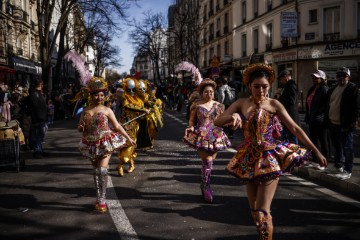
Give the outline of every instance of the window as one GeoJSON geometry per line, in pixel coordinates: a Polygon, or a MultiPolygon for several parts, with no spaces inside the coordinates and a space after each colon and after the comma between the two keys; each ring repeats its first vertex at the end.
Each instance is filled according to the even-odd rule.
{"type": "Polygon", "coordinates": [[[220,18],[217,18],[216,29],[216,37],[220,37],[221,22],[220,18]]]}
{"type": "Polygon", "coordinates": [[[267,0],[267,7],[268,11],[272,10],[272,0],[267,0]]]}
{"type": "Polygon", "coordinates": [[[207,5],[204,6],[204,10],[203,21],[205,22],[207,18],[206,19],[207,13],[207,5]]]}
{"type": "Polygon", "coordinates": [[[242,57],[245,57],[246,55],[246,34],[242,34],[241,39],[242,53],[242,57]]]}
{"type": "Polygon", "coordinates": [[[255,29],[253,32],[253,43],[254,53],[258,53],[258,29],[255,29]]]}
{"type": "Polygon", "coordinates": [[[314,10],[309,10],[309,23],[316,23],[317,21],[317,9],[312,9],[314,10]]]}
{"type": "Polygon", "coordinates": [[[243,1],[242,4],[242,22],[243,24],[246,23],[246,1],[243,1]]]}
{"type": "Polygon", "coordinates": [[[266,50],[269,51],[272,49],[272,34],[273,30],[272,23],[268,23],[266,26],[266,50]]]}
{"type": "Polygon", "coordinates": [[[258,15],[258,0],[253,0],[253,9],[254,17],[255,19],[258,15]]]}
{"type": "Polygon", "coordinates": [[[225,41],[224,46],[224,55],[229,55],[229,45],[228,41],[225,41]]]}
{"type": "Polygon", "coordinates": [[[204,61],[203,65],[206,66],[207,66],[207,61],[208,57],[207,54],[207,50],[204,50],[204,61]]]}
{"type": "Polygon", "coordinates": [[[209,41],[212,41],[214,38],[214,25],[212,22],[209,27],[209,41]]]}
{"type": "Polygon", "coordinates": [[[334,7],[326,8],[324,10],[324,41],[334,41],[339,40],[340,36],[340,7],[336,6],[338,7],[334,7]]]}
{"type": "Polygon", "coordinates": [[[228,32],[229,31],[228,26],[228,13],[225,13],[224,16],[224,31],[223,32],[224,34],[228,32]]]}
{"type": "Polygon", "coordinates": [[[217,56],[219,59],[220,61],[221,57],[221,46],[219,43],[217,46],[217,56]]]}
{"type": "Polygon", "coordinates": [[[358,14],[357,15],[357,36],[359,39],[360,35],[360,3],[358,3],[357,10],[358,14]]]}
{"type": "MultiPolygon", "coordinates": [[[[212,48],[214,47],[210,48],[209,57],[210,58],[212,58],[214,55],[214,48],[212,48]]],[[[211,59],[210,60],[211,62],[211,59]]]]}

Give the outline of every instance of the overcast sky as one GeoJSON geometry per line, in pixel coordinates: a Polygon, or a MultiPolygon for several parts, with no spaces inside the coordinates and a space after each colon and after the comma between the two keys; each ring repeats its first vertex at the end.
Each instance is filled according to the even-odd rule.
{"type": "MultiPolygon", "coordinates": [[[[168,8],[175,0],[138,0],[138,7],[134,4],[129,10],[129,15],[131,20],[134,16],[140,21],[143,15],[142,13],[146,11],[150,10],[154,13],[162,13],[167,21],[167,14],[168,8]]],[[[123,33],[114,38],[113,43],[120,48],[120,53],[122,60],[121,64],[124,66],[117,68],[119,73],[128,72],[129,74],[132,63],[134,56],[133,52],[134,52],[133,48],[129,40],[128,33],[129,28],[125,28],[123,33]]]]}

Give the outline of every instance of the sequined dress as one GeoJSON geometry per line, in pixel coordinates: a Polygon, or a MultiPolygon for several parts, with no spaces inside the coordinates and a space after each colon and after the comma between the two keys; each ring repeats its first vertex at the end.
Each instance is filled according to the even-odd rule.
{"type": "Polygon", "coordinates": [[[242,118],[243,122],[244,140],[239,146],[237,152],[228,164],[226,170],[231,174],[240,179],[242,183],[251,182],[261,182],[277,178],[287,172],[291,172],[295,166],[301,166],[306,161],[311,159],[311,151],[300,147],[299,145],[276,140],[281,134],[282,127],[278,117],[274,114],[260,107],[256,108],[247,120],[243,115],[242,118]]]}
{"type": "Polygon", "coordinates": [[[100,159],[113,152],[119,150],[125,144],[126,140],[123,136],[118,133],[111,131],[108,125],[108,118],[104,113],[100,112],[92,115],[86,111],[83,119],[85,123],[85,128],[81,139],[79,145],[79,149],[83,156],[88,159],[93,160],[100,159]]]}
{"type": "Polygon", "coordinates": [[[214,102],[213,107],[209,110],[199,105],[194,105],[191,107],[191,111],[196,110],[196,115],[197,123],[194,127],[194,131],[187,136],[183,136],[183,142],[187,143],[191,147],[197,150],[201,150],[209,152],[214,152],[222,150],[228,148],[231,144],[228,138],[221,127],[218,127],[213,124],[214,120],[224,111],[224,105],[214,102]]]}

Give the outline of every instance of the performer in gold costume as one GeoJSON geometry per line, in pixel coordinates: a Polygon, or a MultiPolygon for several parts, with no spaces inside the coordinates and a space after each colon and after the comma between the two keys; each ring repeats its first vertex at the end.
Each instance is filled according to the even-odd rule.
{"type": "MultiPolygon", "coordinates": [[[[139,129],[139,120],[141,115],[147,115],[150,111],[144,107],[144,102],[137,96],[136,91],[136,85],[138,85],[138,80],[134,78],[126,78],[123,82],[124,91],[123,95],[122,104],[122,112],[121,116],[120,121],[124,126],[124,128],[128,135],[137,142],[137,138],[139,129]]],[[[134,172],[135,168],[134,160],[137,155],[135,151],[135,146],[129,145],[121,150],[118,156],[120,162],[117,167],[118,174],[122,176],[124,175],[123,164],[129,163],[129,169],[125,172],[129,173],[134,172]]]]}
{"type": "MultiPolygon", "coordinates": [[[[140,97],[143,101],[145,106],[150,109],[150,113],[146,117],[147,127],[146,125],[147,134],[150,138],[148,143],[144,141],[143,146],[143,150],[147,150],[149,148],[153,148],[154,140],[159,128],[163,127],[162,110],[162,101],[156,98],[155,93],[156,95],[156,89],[151,87],[147,80],[139,80],[139,84],[138,93],[140,97]]],[[[144,139],[148,138],[146,135],[144,139]]]]}

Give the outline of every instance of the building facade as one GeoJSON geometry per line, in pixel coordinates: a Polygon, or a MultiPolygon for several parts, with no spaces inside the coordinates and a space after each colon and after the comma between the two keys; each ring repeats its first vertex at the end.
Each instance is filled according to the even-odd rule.
{"type": "Polygon", "coordinates": [[[31,80],[41,75],[41,68],[38,59],[40,42],[39,41],[37,25],[36,5],[34,0],[19,0],[21,1],[10,0],[6,1],[0,0],[0,82],[4,82],[12,87],[16,82],[20,82],[25,85],[30,84],[31,80]]]}
{"type": "Polygon", "coordinates": [[[233,56],[233,41],[234,39],[232,35],[233,23],[234,14],[233,1],[231,0],[200,0],[200,6],[201,26],[200,42],[201,48],[199,56],[200,60],[200,68],[204,77],[211,77],[211,70],[210,63],[214,56],[218,57],[220,64],[220,74],[223,75],[233,77],[233,68],[232,64],[233,56]]]}

